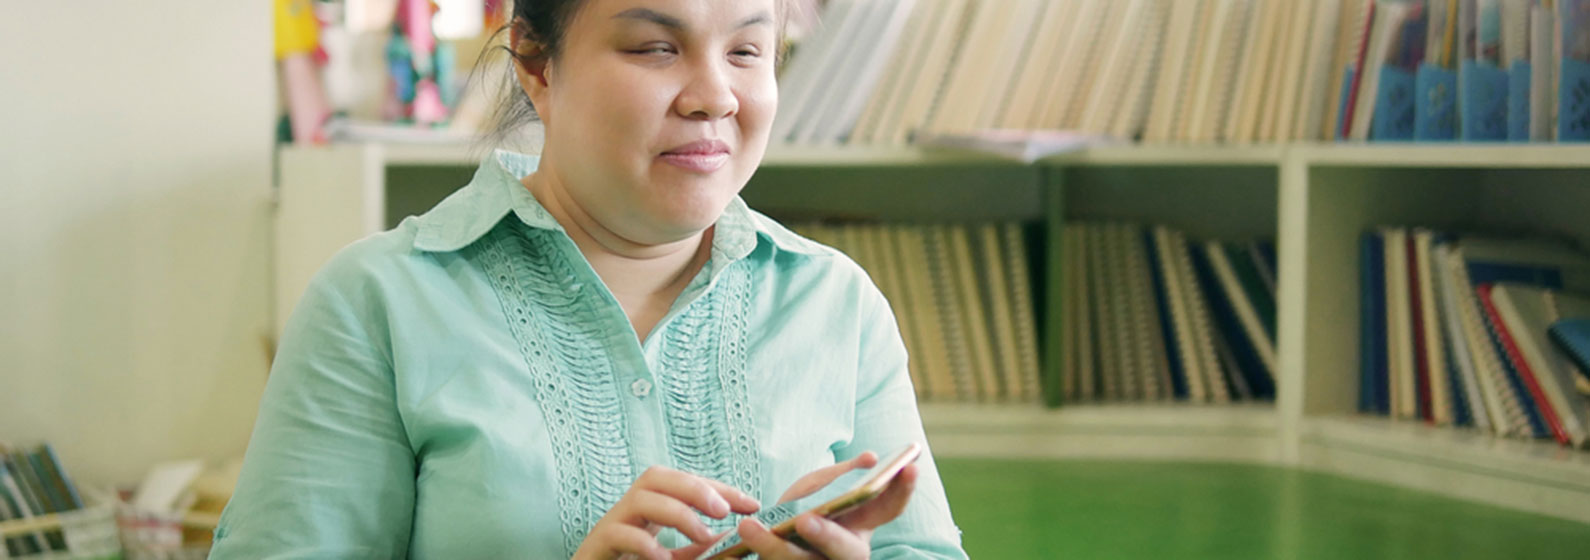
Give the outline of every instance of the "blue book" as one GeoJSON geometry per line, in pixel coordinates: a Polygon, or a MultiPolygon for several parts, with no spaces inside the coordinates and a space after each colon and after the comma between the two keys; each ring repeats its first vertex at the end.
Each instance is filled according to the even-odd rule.
{"type": "Polygon", "coordinates": [[[47,472],[56,488],[61,493],[64,502],[69,510],[79,509],[85,507],[85,503],[70,476],[69,477],[51,444],[45,443],[40,445],[36,452],[43,463],[43,467],[47,472]]]}
{"type": "Polygon", "coordinates": [[[1186,399],[1188,394],[1185,368],[1182,364],[1175,331],[1174,322],[1170,308],[1170,296],[1166,288],[1165,275],[1159,255],[1160,250],[1174,250],[1170,248],[1157,247],[1152,229],[1144,228],[1142,232],[1142,238],[1150,265],[1149,267],[1153,290],[1156,295],[1155,303],[1160,329],[1160,333],[1167,346],[1166,356],[1171,374],[1173,395],[1178,399],[1186,399]]]}
{"type": "Polygon", "coordinates": [[[1548,328],[1548,332],[1555,344],[1567,354],[1577,367],[1577,373],[1586,383],[1590,383],[1590,318],[1567,318],[1556,321],[1548,328]]]}
{"type": "Polygon", "coordinates": [[[1250,389],[1256,398],[1273,398],[1275,393],[1274,383],[1264,366],[1257,349],[1242,327],[1236,313],[1234,305],[1216,277],[1207,257],[1202,250],[1192,249],[1189,253],[1203,296],[1208,303],[1213,324],[1230,347],[1235,367],[1247,381],[1250,389]]]}
{"type": "MultiPolygon", "coordinates": [[[[23,496],[21,488],[22,483],[11,471],[9,461],[0,453],[0,509],[10,517],[19,519],[30,517],[35,513],[23,496]]],[[[43,534],[33,533],[6,539],[6,545],[12,556],[19,556],[37,554],[44,551],[43,534]]]]}
{"type": "Polygon", "coordinates": [[[1361,335],[1360,343],[1361,359],[1359,410],[1366,413],[1389,414],[1387,349],[1386,344],[1386,321],[1383,239],[1377,231],[1364,233],[1361,243],[1361,335]]]}

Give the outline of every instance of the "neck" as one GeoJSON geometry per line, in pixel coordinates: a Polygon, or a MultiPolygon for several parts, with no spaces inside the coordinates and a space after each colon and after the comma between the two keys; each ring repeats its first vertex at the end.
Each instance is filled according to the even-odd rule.
{"type": "Polygon", "coordinates": [[[680,240],[658,244],[639,242],[619,234],[596,219],[573,199],[552,170],[543,168],[525,178],[523,182],[532,194],[563,227],[595,271],[633,319],[647,307],[656,307],[660,300],[667,302],[662,306],[663,312],[709,259],[713,228],[680,240]]]}

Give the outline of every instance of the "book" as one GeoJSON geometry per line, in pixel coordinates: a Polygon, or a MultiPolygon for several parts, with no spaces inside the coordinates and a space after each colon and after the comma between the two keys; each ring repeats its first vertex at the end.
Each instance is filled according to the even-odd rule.
{"type": "MultiPolygon", "coordinates": [[[[56,513],[46,494],[45,490],[24,453],[14,449],[5,449],[3,460],[6,470],[10,475],[10,481],[6,482],[7,488],[15,502],[22,519],[56,513]]],[[[67,550],[64,537],[59,529],[40,531],[35,536],[41,549],[58,551],[67,550]]]]}
{"type": "Polygon", "coordinates": [[[1094,350],[1093,305],[1098,299],[1092,291],[1092,264],[1088,250],[1088,240],[1085,233],[1085,226],[1077,224],[1064,224],[1063,237],[1065,245],[1067,297],[1064,310],[1069,321],[1066,326],[1074,353],[1067,355],[1071,367],[1067,376],[1063,378],[1062,385],[1066,400],[1073,401],[1093,395],[1083,387],[1091,387],[1091,380],[1095,378],[1094,366],[1096,355],[1094,350]]]}
{"type": "Polygon", "coordinates": [[[1092,134],[1104,134],[1109,131],[1111,118],[1118,112],[1135,64],[1152,0],[1125,0],[1118,8],[1111,11],[1105,34],[1101,39],[1103,57],[1094,69],[1090,89],[1079,98],[1076,129],[1092,134]]]}
{"type": "Polygon", "coordinates": [[[892,111],[880,127],[879,142],[885,144],[904,144],[943,106],[941,99],[952,67],[964,42],[964,25],[972,5],[968,0],[938,0],[943,3],[942,12],[931,33],[937,40],[929,41],[920,61],[920,69],[912,75],[896,116],[892,111]]]}
{"type": "Polygon", "coordinates": [[[976,130],[980,107],[992,81],[990,60],[996,55],[1008,23],[1009,10],[996,3],[972,2],[969,7],[966,32],[946,78],[942,95],[932,114],[922,128],[931,134],[962,133],[976,130]]]}
{"type": "Polygon", "coordinates": [[[1472,426],[1487,432],[1492,431],[1489,413],[1482,395],[1475,362],[1463,321],[1461,308],[1462,300],[1457,292],[1460,288],[1450,264],[1454,257],[1452,243],[1443,240],[1433,248],[1431,268],[1436,294],[1440,305],[1442,330],[1449,363],[1456,379],[1451,383],[1455,395],[1461,402],[1457,412],[1459,425],[1472,426]]]}
{"type": "Polygon", "coordinates": [[[958,306],[961,310],[963,331],[966,335],[966,346],[970,365],[976,381],[978,400],[985,402],[1005,401],[1009,393],[995,355],[996,347],[993,334],[986,319],[990,315],[988,307],[984,303],[980,279],[977,272],[981,267],[973,252],[971,234],[967,227],[960,225],[943,226],[941,233],[946,241],[958,306]]]}
{"type": "Polygon", "coordinates": [[[943,40],[930,34],[931,28],[942,12],[943,2],[935,0],[919,0],[913,9],[899,39],[900,46],[893,51],[883,71],[882,77],[869,96],[857,122],[845,140],[850,144],[877,144],[879,133],[887,116],[900,106],[911,74],[919,68],[921,58],[929,41],[943,40]]]}
{"type": "Polygon", "coordinates": [[[1161,295],[1154,289],[1149,258],[1141,229],[1132,225],[1119,225],[1120,242],[1125,248],[1132,296],[1130,300],[1138,363],[1142,364],[1140,382],[1142,398],[1149,401],[1165,400],[1171,396],[1173,384],[1167,358],[1167,343],[1157,310],[1161,305],[1161,295]]]}
{"type": "MultiPolygon", "coordinates": [[[[21,486],[11,469],[9,461],[0,460],[0,518],[15,520],[29,519],[35,516],[35,512],[23,498],[21,486]]],[[[14,556],[37,554],[45,550],[47,539],[42,531],[29,534],[7,538],[5,544],[8,551],[14,556]]],[[[0,455],[5,450],[0,447],[0,455]]]]}
{"type": "Polygon", "coordinates": [[[1362,141],[1370,138],[1370,128],[1379,95],[1381,72],[1390,58],[1409,9],[1407,5],[1396,2],[1377,2],[1368,43],[1361,68],[1363,72],[1354,101],[1356,105],[1352,113],[1352,123],[1349,132],[1349,139],[1362,141]]]}
{"type": "Polygon", "coordinates": [[[1201,386],[1204,378],[1203,361],[1193,340],[1194,335],[1190,308],[1189,295],[1183,292],[1184,286],[1179,277],[1180,270],[1176,266],[1176,252],[1186,250],[1174,242],[1167,227],[1159,226],[1151,229],[1145,237],[1154,259],[1151,268],[1155,291],[1161,295],[1157,300],[1161,334],[1170,347],[1167,357],[1172,376],[1172,391],[1179,400],[1188,398],[1193,384],[1200,385],[1199,395],[1203,393],[1201,386]]]}
{"type": "Polygon", "coordinates": [[[1001,126],[1006,108],[1010,105],[1019,81],[1018,70],[1022,69],[1026,60],[1036,58],[1031,50],[1033,46],[1032,40],[1038,32],[1038,26],[1043,22],[1041,15],[1047,2],[1043,0],[1008,0],[1003,11],[1002,32],[992,46],[994,50],[985,61],[989,78],[979,103],[969,108],[975,113],[974,130],[997,128],[1001,126]]]}
{"type": "MultiPolygon", "coordinates": [[[[1143,135],[1144,142],[1167,142],[1175,137],[1175,120],[1187,98],[1182,89],[1182,85],[1188,72],[1189,59],[1181,56],[1162,56],[1157,70],[1143,135]]],[[[1189,53],[1194,37],[1201,0],[1179,2],[1171,2],[1163,43],[1163,51],[1167,53],[1189,53]]]]}
{"type": "Polygon", "coordinates": [[[1358,409],[1362,412],[1385,414],[1389,412],[1382,397],[1387,385],[1387,324],[1384,255],[1384,242],[1380,233],[1371,230],[1361,237],[1360,289],[1361,293],[1360,323],[1360,379],[1358,409]]]}
{"type": "Polygon", "coordinates": [[[1069,31],[1069,26],[1074,23],[1080,2],[1074,1],[1042,2],[1028,53],[1015,75],[1010,98],[994,128],[1034,130],[1040,126],[1038,122],[1040,103],[1049,92],[1048,88],[1053,69],[1059,65],[1067,53],[1063,50],[1069,31]]]}
{"type": "Polygon", "coordinates": [[[1093,341],[1098,366],[1094,377],[1082,377],[1081,382],[1081,394],[1088,398],[1116,399],[1120,396],[1117,381],[1128,367],[1122,355],[1116,351],[1120,344],[1118,334],[1119,307],[1114,300],[1121,286],[1114,276],[1114,270],[1106,237],[1098,227],[1084,226],[1081,230],[1085,241],[1088,263],[1091,311],[1090,322],[1095,330],[1093,341]]]}
{"type": "Polygon", "coordinates": [[[1453,423],[1453,416],[1447,362],[1438,316],[1438,303],[1435,297],[1434,283],[1430,269],[1433,233],[1426,229],[1415,229],[1413,233],[1413,247],[1411,269],[1417,284],[1409,287],[1417,292],[1416,312],[1420,314],[1415,333],[1423,339],[1419,345],[1422,350],[1419,390],[1423,418],[1437,425],[1449,425],[1453,423]]]}
{"type": "Polygon", "coordinates": [[[942,308],[938,301],[936,282],[932,276],[924,232],[920,228],[901,227],[894,228],[896,245],[901,255],[905,272],[902,276],[910,299],[910,315],[919,318],[917,325],[923,345],[921,359],[927,387],[926,400],[947,401],[957,400],[958,394],[955,379],[954,364],[949,355],[947,325],[942,316],[942,308]]]}
{"type": "MultiPolygon", "coordinates": [[[[1590,317],[1581,317],[1569,316],[1553,322],[1549,328],[1549,333],[1553,341],[1573,362],[1579,379],[1574,385],[1581,387],[1590,387],[1590,379],[1585,376],[1590,370],[1590,317]]],[[[1581,393],[1590,395],[1590,390],[1581,389],[1581,393]]]]}
{"type": "Polygon", "coordinates": [[[1337,122],[1338,138],[1351,138],[1357,121],[1355,114],[1360,104],[1359,100],[1366,74],[1368,74],[1367,62],[1370,51],[1369,47],[1374,28],[1378,4],[1377,0],[1358,0],[1361,6],[1353,35],[1349,35],[1347,65],[1345,72],[1344,89],[1341,98],[1341,108],[1337,113],[1337,122]]]}
{"type": "Polygon", "coordinates": [[[1417,374],[1411,308],[1411,297],[1408,280],[1408,237],[1405,231],[1395,228],[1382,229],[1384,243],[1386,294],[1386,307],[1388,315],[1387,343],[1389,380],[1388,391],[1391,414],[1397,418],[1414,418],[1418,416],[1416,384],[1415,379],[1417,374]]]}
{"type": "Polygon", "coordinates": [[[1583,448],[1590,437],[1590,414],[1584,400],[1574,392],[1570,362],[1550,345],[1548,332],[1549,326],[1563,315],[1590,316],[1590,299],[1565,294],[1541,287],[1507,283],[1480,288],[1489,292],[1494,312],[1505,327],[1505,339],[1521,374],[1556,439],[1564,445],[1583,448]]]}
{"type": "Polygon", "coordinates": [[[1242,143],[1252,142],[1263,91],[1262,86],[1266,83],[1267,71],[1273,51],[1273,42],[1279,31],[1272,21],[1280,8],[1279,0],[1255,0],[1253,7],[1249,12],[1241,57],[1237,64],[1234,90],[1221,138],[1231,142],[1242,143]]]}
{"type": "Polygon", "coordinates": [[[1342,0],[1318,0],[1315,13],[1311,17],[1309,44],[1303,61],[1304,67],[1303,81],[1299,84],[1299,99],[1292,128],[1293,134],[1284,140],[1313,140],[1322,138],[1327,127],[1325,119],[1326,106],[1333,90],[1328,88],[1329,77],[1333,72],[1332,62],[1336,51],[1335,41],[1339,34],[1341,7],[1342,0]]]}
{"type": "MultiPolygon", "coordinates": [[[[1203,289],[1203,299],[1209,303],[1208,307],[1213,326],[1212,337],[1217,350],[1227,356],[1224,367],[1234,371],[1233,378],[1241,378],[1251,387],[1256,385],[1273,387],[1273,380],[1261,357],[1261,350],[1254,345],[1220,277],[1215,271],[1208,246],[1198,245],[1188,252],[1198,285],[1203,289]]],[[[1223,378],[1207,378],[1212,402],[1223,402],[1222,396],[1228,388],[1223,378]]],[[[1261,391],[1255,389],[1254,393],[1263,395],[1261,391]]]]}
{"type": "Polygon", "coordinates": [[[820,110],[821,118],[801,123],[811,128],[796,127],[797,142],[836,144],[851,133],[860,117],[866,101],[877,88],[888,61],[901,47],[902,35],[918,0],[871,0],[876,6],[875,12],[865,25],[872,33],[865,34],[854,50],[848,68],[839,75],[849,76],[844,87],[829,88],[830,95],[820,110]]]}
{"type": "Polygon", "coordinates": [[[853,34],[857,33],[861,17],[852,13],[861,11],[863,2],[856,0],[836,0],[826,5],[812,38],[799,46],[791,56],[782,74],[779,109],[770,136],[773,142],[788,142],[795,127],[804,120],[811,118],[809,106],[813,105],[813,98],[821,93],[819,89],[822,76],[836,65],[853,34]]]}
{"type": "Polygon", "coordinates": [[[969,232],[977,256],[976,269],[983,272],[979,286],[985,309],[986,327],[992,335],[994,354],[1001,386],[1005,389],[1003,398],[1015,402],[1026,402],[1036,395],[1028,394],[1021,363],[1021,344],[1017,339],[1017,328],[1011,287],[1004,249],[997,224],[982,224],[973,227],[969,232]]]}
{"type": "Polygon", "coordinates": [[[1452,282],[1452,293],[1458,300],[1459,319],[1475,370],[1481,398],[1493,432],[1499,436],[1527,437],[1533,433],[1533,427],[1527,412],[1507,377],[1504,361],[1490,333],[1491,326],[1485,315],[1469,271],[1468,260],[1461,245],[1453,247],[1446,266],[1452,282]]]}
{"type": "Polygon", "coordinates": [[[1148,5],[1144,16],[1141,35],[1136,42],[1137,48],[1134,58],[1133,69],[1128,79],[1122,104],[1115,114],[1106,135],[1118,139],[1132,139],[1138,137],[1143,130],[1147,120],[1153,93],[1153,80],[1167,57],[1160,54],[1170,9],[1164,2],[1153,2],[1148,5]]]}
{"type": "Polygon", "coordinates": [[[1101,37],[1110,12],[1117,4],[1112,0],[1079,0],[1081,4],[1074,22],[1069,28],[1061,62],[1054,70],[1048,88],[1047,102],[1042,105],[1038,120],[1040,129],[1077,129],[1080,123],[1077,114],[1081,103],[1078,99],[1084,97],[1090,89],[1091,85],[1087,78],[1089,64],[1105,56],[1101,51],[1105,48],[1101,37]]]}

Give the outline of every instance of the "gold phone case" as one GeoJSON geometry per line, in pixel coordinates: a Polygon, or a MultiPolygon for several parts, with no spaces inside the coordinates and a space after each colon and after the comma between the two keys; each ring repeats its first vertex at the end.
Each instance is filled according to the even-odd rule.
{"type": "MultiPolygon", "coordinates": [[[[913,442],[897,452],[885,462],[880,462],[874,469],[874,474],[861,484],[843,494],[813,508],[807,511],[830,519],[844,514],[880,496],[903,468],[917,459],[921,451],[921,444],[913,442]]],[[[773,526],[770,530],[776,535],[797,544],[804,544],[797,533],[795,526],[795,517],[773,526]]],[[[732,558],[743,558],[753,553],[746,544],[742,543],[713,555],[705,560],[716,560],[732,558]]],[[[735,533],[731,532],[725,538],[731,537],[735,533]]]]}

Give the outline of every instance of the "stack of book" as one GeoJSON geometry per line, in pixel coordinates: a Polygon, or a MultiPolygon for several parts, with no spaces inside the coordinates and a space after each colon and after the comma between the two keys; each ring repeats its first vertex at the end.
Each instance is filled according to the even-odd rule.
{"type": "Polygon", "coordinates": [[[930,401],[1037,403],[1040,399],[1038,340],[1031,264],[1025,230],[1020,223],[957,225],[908,225],[796,223],[791,228],[802,235],[846,253],[866,271],[891,304],[910,357],[909,369],[919,400],[930,401]]]}
{"type": "Polygon", "coordinates": [[[795,50],[782,76],[781,104],[773,133],[774,141],[795,144],[903,145],[966,137],[994,130],[1068,130],[1084,135],[1148,142],[1246,143],[1344,139],[1385,140],[1590,141],[1590,35],[1590,0],[834,0],[827,5],[820,29],[795,50]]]}
{"type": "Polygon", "coordinates": [[[1360,411],[1441,425],[1468,426],[1503,437],[1551,438],[1568,447],[1585,447],[1590,437],[1590,382],[1584,372],[1590,335],[1580,327],[1590,316],[1590,296],[1590,273],[1590,257],[1569,244],[1545,240],[1455,236],[1429,230],[1387,227],[1366,233],[1362,241],[1362,296],[1360,411]]]}
{"type": "MultiPolygon", "coordinates": [[[[13,449],[0,444],[0,528],[8,521],[24,520],[39,516],[83,509],[84,503],[75,485],[64,469],[50,444],[43,444],[31,450],[13,449]]],[[[16,557],[68,550],[64,536],[58,528],[40,531],[28,532],[4,537],[4,550],[0,550],[0,557],[16,557]]]]}
{"type": "Polygon", "coordinates": [[[1271,242],[1192,242],[1185,233],[1163,226],[1146,227],[1120,223],[1069,223],[1063,231],[1064,291],[1060,296],[1063,316],[1061,378],[1055,390],[1067,401],[1182,401],[1211,403],[1273,398],[1275,391],[1275,309],[1276,255],[1271,242]]]}

